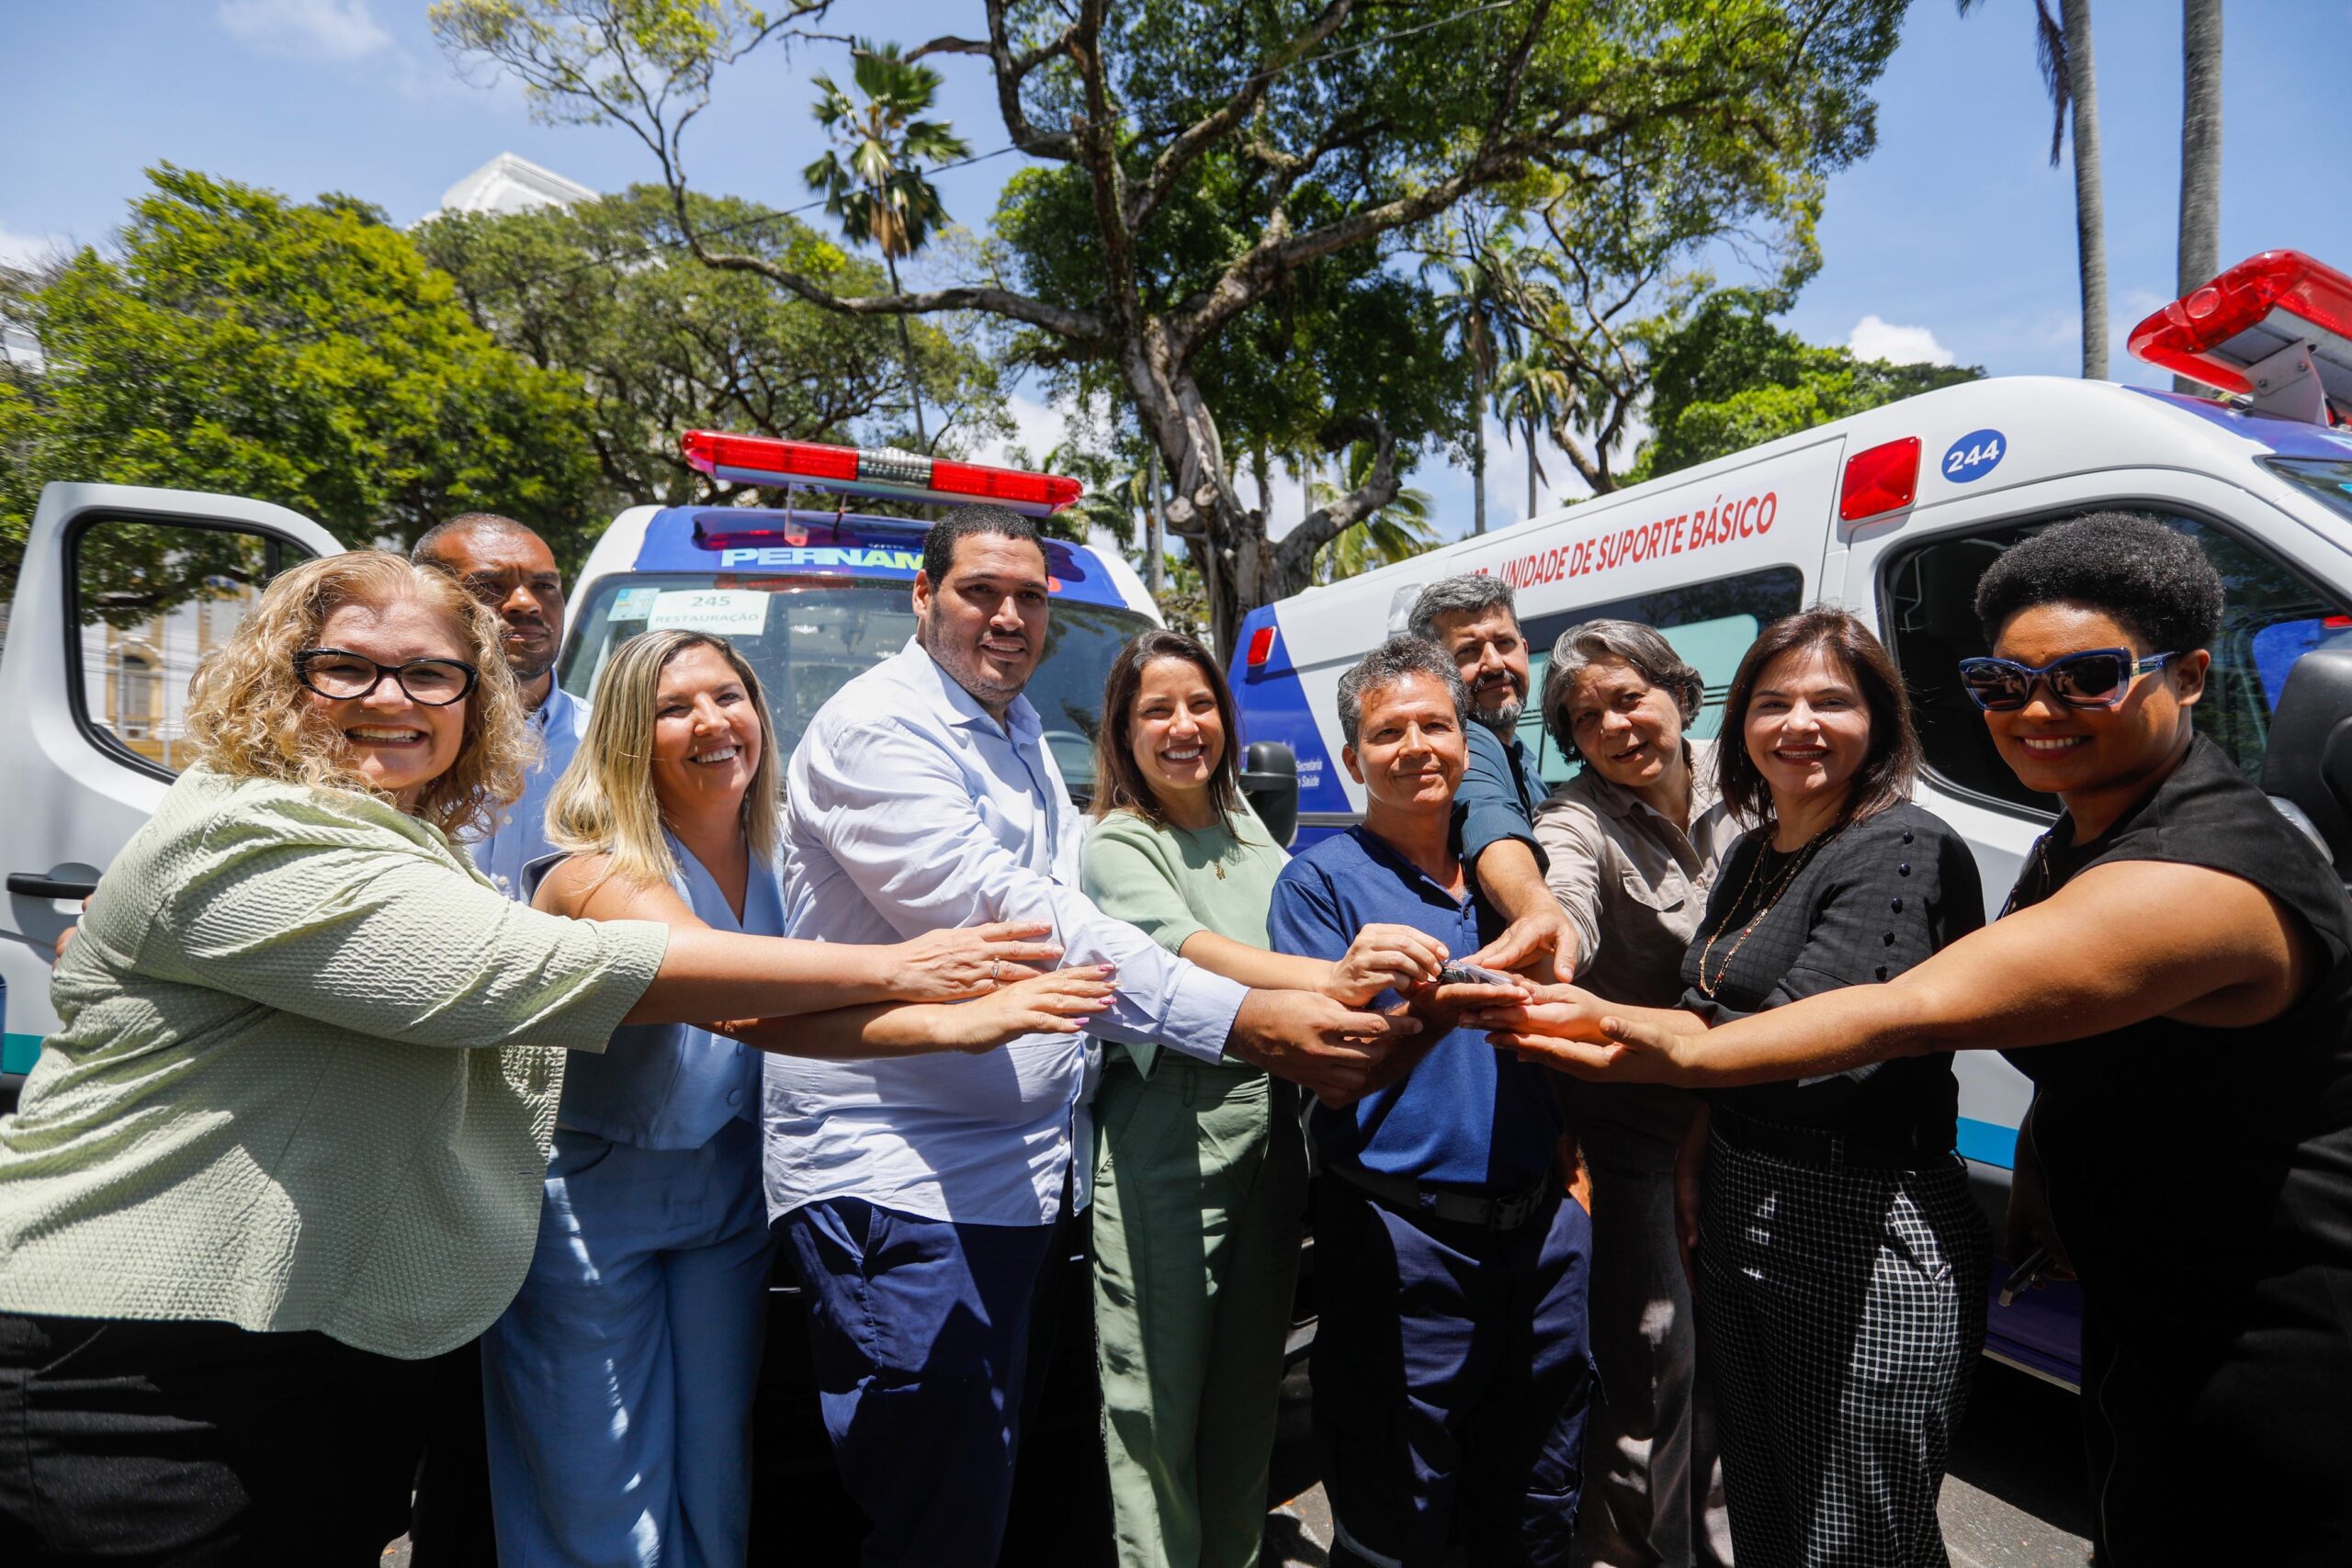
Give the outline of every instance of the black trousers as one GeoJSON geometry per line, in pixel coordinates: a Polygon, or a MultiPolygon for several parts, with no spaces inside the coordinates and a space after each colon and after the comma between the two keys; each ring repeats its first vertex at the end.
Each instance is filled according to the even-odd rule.
{"type": "Polygon", "coordinates": [[[17,1568],[87,1563],[371,1565],[408,1525],[410,1493],[431,1408],[418,1389],[415,1364],[356,1349],[316,1333],[252,1333],[223,1323],[74,1319],[0,1314],[0,1562],[17,1568]]]}

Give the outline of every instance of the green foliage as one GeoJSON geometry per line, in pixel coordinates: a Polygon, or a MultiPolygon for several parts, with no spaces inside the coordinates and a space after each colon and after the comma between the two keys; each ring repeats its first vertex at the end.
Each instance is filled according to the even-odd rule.
{"type": "Polygon", "coordinates": [[[43,481],[63,478],[218,491],[277,502],[313,518],[348,545],[406,540],[440,517],[472,509],[502,512],[535,527],[574,560],[605,521],[588,511],[594,478],[582,401],[570,382],[506,351],[466,316],[448,278],[429,269],[411,241],[363,203],[331,195],[310,204],[165,164],[153,170],[112,255],[89,248],[6,293],[6,310],[41,344],[46,368],[16,376],[0,395],[0,563],[10,577],[43,481]]]}
{"type": "MultiPolygon", "coordinates": [[[[415,240],[430,262],[454,277],[458,298],[475,321],[534,364],[573,379],[592,403],[594,454],[611,504],[682,503],[709,496],[707,481],[682,462],[676,438],[687,428],[718,428],[793,438],[879,446],[907,443],[905,365],[895,324],[827,310],[752,273],[707,270],[685,255],[668,191],[642,186],[575,207],[509,215],[451,214],[421,227],[415,240]]],[[[881,268],[851,255],[799,221],[747,201],[692,195],[687,201],[694,224],[842,290],[863,291],[879,284],[881,268]]],[[[925,400],[948,415],[941,439],[950,452],[1007,430],[995,367],[952,333],[953,318],[915,327],[925,400]]]]}
{"type": "Polygon", "coordinates": [[[1625,482],[1630,483],[1679,469],[1916,394],[1984,376],[1982,367],[1943,367],[1860,359],[1844,347],[1813,345],[1768,319],[1788,302],[1781,292],[1733,288],[1708,293],[1684,314],[1658,325],[1651,340],[1652,392],[1648,416],[1655,433],[1625,482]]]}
{"type": "MultiPolygon", "coordinates": [[[[1441,544],[1430,520],[1431,499],[1426,491],[1402,486],[1391,501],[1324,546],[1315,561],[1314,581],[1318,584],[1334,583],[1416,556],[1441,544]]],[[[1342,486],[1317,479],[1311,488],[1311,502],[1317,506],[1333,504],[1368,480],[1374,456],[1370,446],[1359,442],[1347,451],[1342,486]]]]}
{"type": "Polygon", "coordinates": [[[967,158],[971,148],[944,123],[919,118],[931,107],[942,78],[935,70],[904,62],[896,44],[880,46],[860,40],[852,70],[856,96],[822,73],[813,78],[820,94],[812,113],[835,145],[804,169],[804,181],[825,197],[826,209],[853,237],[868,242],[892,259],[910,256],[923,248],[932,229],[945,220],[944,208],[923,168],[967,158]]]}

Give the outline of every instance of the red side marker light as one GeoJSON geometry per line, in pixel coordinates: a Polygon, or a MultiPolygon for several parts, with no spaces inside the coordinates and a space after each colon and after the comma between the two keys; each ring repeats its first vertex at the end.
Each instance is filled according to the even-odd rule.
{"type": "Polygon", "coordinates": [[[1253,632],[1247,649],[1245,663],[1251,669],[1265,665],[1270,656],[1275,635],[1275,627],[1270,624],[1259,627],[1253,632]]]}
{"type": "Polygon", "coordinates": [[[1917,437],[1906,437],[1862,450],[1849,459],[1844,469],[1839,500],[1839,517],[1849,524],[1910,506],[1915,499],[1922,443],[1917,437]]]}

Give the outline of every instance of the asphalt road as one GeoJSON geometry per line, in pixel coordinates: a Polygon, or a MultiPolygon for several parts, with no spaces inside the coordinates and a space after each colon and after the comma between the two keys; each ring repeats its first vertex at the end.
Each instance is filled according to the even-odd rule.
{"type": "MultiPolygon", "coordinates": [[[[2083,1568],[2088,1557],[2075,1394],[2010,1369],[1984,1360],[1954,1452],[1940,1508],[1953,1568],[2083,1568]]],[[[1108,1568],[1112,1562],[1097,1436],[1076,1423],[1067,1423],[1028,1444],[1001,1563],[1007,1568],[1108,1568]]],[[[1263,1560],[1271,1568],[1324,1568],[1332,1528],[1308,1441],[1309,1408],[1303,1364],[1285,1382],[1263,1560]]],[[[797,1568],[852,1568],[864,1522],[831,1476],[818,1473],[765,1484],[788,1488],[791,1496],[763,1498],[763,1529],[755,1529],[752,1562],[791,1562],[797,1568]]],[[[407,1568],[405,1542],[396,1542],[386,1553],[386,1568],[407,1568]]]]}

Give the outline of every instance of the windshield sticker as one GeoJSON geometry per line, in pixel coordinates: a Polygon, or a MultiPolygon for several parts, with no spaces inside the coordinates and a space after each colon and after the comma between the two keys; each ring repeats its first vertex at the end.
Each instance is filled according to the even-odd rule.
{"type": "Polygon", "coordinates": [[[763,592],[719,590],[686,590],[683,591],[657,591],[647,619],[648,630],[685,629],[724,636],[760,636],[764,630],[769,596],[763,592]]]}
{"type": "Polygon", "coordinates": [[[624,588],[617,592],[607,619],[616,622],[645,620],[651,612],[662,591],[658,588],[639,586],[624,588]]]}
{"type": "Polygon", "coordinates": [[[1968,483],[1984,477],[1997,466],[2006,451],[2006,439],[1998,430],[1982,429],[1962,435],[1948,449],[1942,460],[1941,470],[1945,478],[1953,483],[1968,483]]]}

